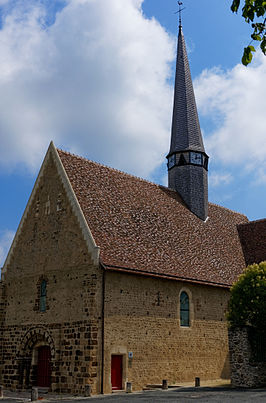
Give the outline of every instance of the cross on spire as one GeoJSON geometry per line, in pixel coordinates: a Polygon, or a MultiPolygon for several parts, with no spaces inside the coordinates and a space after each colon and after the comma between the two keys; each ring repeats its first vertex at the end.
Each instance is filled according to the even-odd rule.
{"type": "Polygon", "coordinates": [[[186,8],[182,8],[180,7],[184,4],[180,1],[178,1],[179,9],[177,12],[179,15],[179,27],[182,27],[181,12],[182,14],[182,11],[186,8]]]}

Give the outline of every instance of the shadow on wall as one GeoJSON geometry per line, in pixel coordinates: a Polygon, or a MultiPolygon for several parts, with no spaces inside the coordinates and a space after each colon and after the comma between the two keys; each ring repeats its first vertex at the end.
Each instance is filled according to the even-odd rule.
{"type": "Polygon", "coordinates": [[[230,360],[229,351],[228,353],[225,360],[223,368],[221,374],[221,379],[229,379],[230,377],[231,372],[230,367],[230,360]]]}

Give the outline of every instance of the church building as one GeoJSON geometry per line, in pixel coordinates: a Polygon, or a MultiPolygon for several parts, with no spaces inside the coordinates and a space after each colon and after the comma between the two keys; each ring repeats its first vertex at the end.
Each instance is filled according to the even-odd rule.
{"type": "Polygon", "coordinates": [[[247,264],[266,260],[266,219],[251,223],[244,215],[208,202],[208,158],[203,143],[183,33],[181,24],[179,29],[171,140],[167,161],[169,183],[167,187],[152,183],[61,150],[50,144],[3,268],[0,284],[0,384],[9,389],[24,389],[37,386],[56,392],[83,394],[87,384],[91,386],[93,395],[125,389],[126,382],[131,382],[134,390],[140,390],[148,384],[161,383],[164,378],[173,384],[193,380],[196,376],[205,379],[230,378],[226,314],[230,287],[247,264]]]}

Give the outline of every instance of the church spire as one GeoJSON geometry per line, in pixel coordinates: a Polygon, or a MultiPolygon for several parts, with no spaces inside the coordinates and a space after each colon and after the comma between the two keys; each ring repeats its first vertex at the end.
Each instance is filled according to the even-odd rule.
{"type": "Polygon", "coordinates": [[[208,186],[207,181],[208,157],[205,151],[199,123],[197,110],[193,87],[183,32],[182,33],[181,16],[179,22],[179,28],[177,54],[173,112],[170,150],[168,154],[168,183],[169,187],[174,189],[180,194],[190,210],[204,221],[207,218],[208,210],[208,186]]]}

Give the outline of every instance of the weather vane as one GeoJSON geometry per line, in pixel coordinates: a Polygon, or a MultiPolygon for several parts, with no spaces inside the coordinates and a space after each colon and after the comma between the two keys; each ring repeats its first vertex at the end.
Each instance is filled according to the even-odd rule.
{"type": "Polygon", "coordinates": [[[178,12],[179,16],[179,25],[181,28],[182,24],[181,17],[181,13],[185,8],[186,7],[181,8],[181,6],[184,4],[180,1],[178,1],[179,9],[175,14],[177,14],[178,12]]]}

